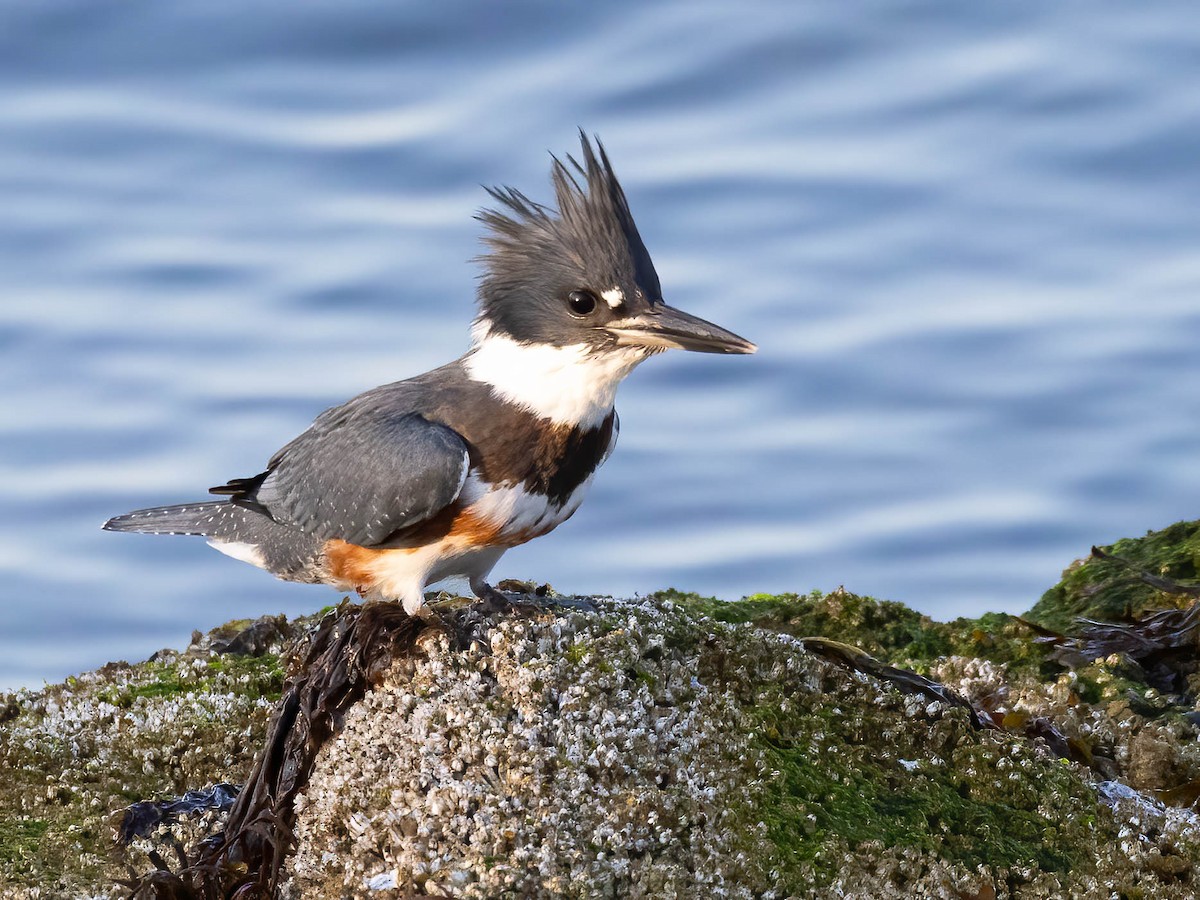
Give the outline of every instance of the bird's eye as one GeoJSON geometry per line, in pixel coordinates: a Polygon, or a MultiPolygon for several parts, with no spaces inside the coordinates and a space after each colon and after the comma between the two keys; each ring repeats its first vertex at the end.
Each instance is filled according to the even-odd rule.
{"type": "Polygon", "coordinates": [[[567,304],[570,311],[573,315],[583,317],[591,314],[596,309],[598,301],[596,297],[592,292],[585,290],[574,290],[567,295],[567,304]]]}

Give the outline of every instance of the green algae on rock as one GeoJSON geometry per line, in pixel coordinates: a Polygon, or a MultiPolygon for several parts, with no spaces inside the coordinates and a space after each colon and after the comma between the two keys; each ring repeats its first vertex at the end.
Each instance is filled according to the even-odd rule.
{"type": "Polygon", "coordinates": [[[1050,656],[1046,648],[1029,640],[1029,631],[1017,617],[1002,613],[986,613],[978,618],[960,618],[947,623],[939,622],[896,601],[878,600],[839,588],[831,592],[812,591],[807,594],[753,595],[738,601],[724,601],[696,594],[667,590],[650,595],[652,599],[671,600],[691,611],[727,623],[742,623],[798,637],[824,637],[847,643],[894,665],[905,666],[924,673],[932,662],[947,656],[966,656],[986,659],[1020,670],[1056,672],[1062,668],[1052,664],[1047,668],[1050,656]]]}
{"type": "MultiPolygon", "coordinates": [[[[532,617],[492,616],[483,642],[458,650],[437,627],[422,632],[415,651],[386,669],[320,750],[311,778],[297,800],[296,847],[287,863],[284,897],[403,897],[415,890],[458,897],[544,896],[973,897],[1192,897],[1200,859],[1200,817],[1132,788],[1189,803],[1177,782],[1200,778],[1196,728],[1171,699],[1144,688],[1119,660],[1099,661],[1076,672],[1051,664],[1015,618],[1000,615],[940,624],[902,606],[839,592],[757,597],[733,604],[670,592],[635,601],[595,600],[595,612],[550,610],[532,617]],[[864,646],[892,664],[918,667],[1014,730],[972,728],[967,710],[893,687],[810,654],[797,636],[823,635],[864,646]],[[1086,752],[1088,766],[1068,763],[1024,726],[1043,718],[1086,752]]],[[[282,681],[283,659],[300,659],[307,637],[284,652],[282,634],[243,622],[138,666],[116,664],[47,689],[0,698],[0,804],[0,896],[20,898],[129,896],[116,882],[129,862],[142,873],[173,838],[189,846],[225,823],[216,812],[139,840],[125,858],[111,852],[112,813],[132,803],[246,778],[282,681]],[[262,655],[216,654],[235,646],[262,655]]]]}
{"type": "Polygon", "coordinates": [[[703,619],[669,599],[598,602],[599,615],[572,613],[541,621],[496,620],[489,648],[463,653],[431,633],[422,656],[404,660],[346,717],[344,731],[324,748],[301,801],[285,898],[365,897],[414,888],[458,897],[723,896],[825,897],[876,876],[871,896],[970,896],[1000,884],[1003,896],[1054,896],[1097,885],[1111,866],[1097,850],[1114,842],[1120,828],[1079,771],[1030,741],[970,727],[965,710],[901,694],[814,657],[790,636],[703,619]],[[1038,879],[1058,894],[1024,891],[1038,879]]]}
{"type": "Polygon", "coordinates": [[[1047,591],[1027,615],[1031,620],[1056,631],[1070,632],[1079,617],[1107,621],[1120,621],[1150,610],[1179,606],[1181,597],[1150,585],[1127,567],[1103,556],[1116,557],[1145,572],[1174,581],[1193,582],[1200,576],[1200,520],[1180,522],[1138,538],[1123,539],[1103,548],[1104,555],[1078,560],[1063,572],[1063,578],[1047,591]]]}
{"type": "MultiPolygon", "coordinates": [[[[261,740],[281,684],[280,645],[256,657],[219,656],[210,646],[220,635],[199,636],[186,652],[161,651],[154,660],[139,664],[115,663],[44,689],[0,696],[0,897],[89,897],[122,895],[115,881],[128,875],[124,862],[113,851],[113,816],[134,801],[183,793],[190,787],[244,777],[261,740]]],[[[145,866],[145,857],[135,853],[129,861],[145,866]]]]}

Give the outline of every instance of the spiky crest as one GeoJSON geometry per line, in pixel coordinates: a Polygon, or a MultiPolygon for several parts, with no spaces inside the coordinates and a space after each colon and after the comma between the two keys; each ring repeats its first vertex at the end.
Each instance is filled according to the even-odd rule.
{"type": "Polygon", "coordinates": [[[580,136],[582,163],[568,154],[565,162],[552,155],[551,179],[557,210],[532,200],[522,192],[507,186],[487,189],[499,207],[481,211],[477,218],[490,229],[483,239],[489,252],[479,258],[485,267],[480,290],[481,317],[503,319],[503,306],[536,299],[538,290],[587,287],[599,291],[616,284],[638,293],[645,303],[661,301],[661,287],[651,259],[636,227],[625,195],[601,141],[596,137],[594,146],[581,129],[580,136]]]}

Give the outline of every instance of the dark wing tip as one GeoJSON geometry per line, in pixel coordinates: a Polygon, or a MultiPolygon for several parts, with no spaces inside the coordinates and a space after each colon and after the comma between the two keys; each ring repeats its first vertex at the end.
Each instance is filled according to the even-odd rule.
{"type": "Polygon", "coordinates": [[[265,480],[269,473],[269,470],[252,477],[232,479],[225,484],[209,488],[208,493],[216,495],[225,495],[237,498],[243,498],[257,490],[265,480]]]}
{"type": "Polygon", "coordinates": [[[258,491],[272,470],[268,470],[252,477],[232,479],[224,485],[220,485],[209,488],[209,493],[221,496],[228,496],[233,505],[273,518],[269,509],[257,500],[258,491]]]}

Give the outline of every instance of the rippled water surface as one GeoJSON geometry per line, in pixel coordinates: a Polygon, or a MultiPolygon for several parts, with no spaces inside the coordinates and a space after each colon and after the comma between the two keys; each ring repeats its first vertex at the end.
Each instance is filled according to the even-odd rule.
{"type": "Polygon", "coordinates": [[[208,486],[251,473],[321,410],[375,384],[414,374],[460,354],[467,343],[484,184],[509,183],[546,200],[547,151],[571,151],[577,125],[601,133],[621,175],[670,301],[759,341],[755,358],[674,354],[649,362],[621,389],[622,441],[577,517],[553,535],[508,554],[496,574],[546,580],[565,590],[627,594],[671,585],[734,598],[747,592],[847,588],[904,601],[937,616],[1024,609],[1088,546],[1200,514],[1196,377],[1200,368],[1200,37],[1189,5],[716,3],[496,4],[73,3],[9,3],[0,26],[0,555],[0,686],[40,683],[120,657],[138,658],[233,616],[310,611],[338,598],[330,589],[283,584],[210,551],[202,541],[101,533],[104,518],[134,507],[200,498],[208,486]]]}

